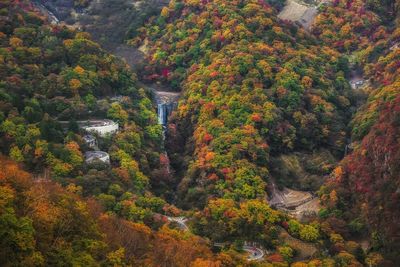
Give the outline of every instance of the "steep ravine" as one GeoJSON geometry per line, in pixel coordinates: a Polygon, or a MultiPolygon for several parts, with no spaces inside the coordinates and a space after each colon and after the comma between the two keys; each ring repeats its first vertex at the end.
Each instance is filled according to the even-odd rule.
{"type": "MultiPolygon", "coordinates": [[[[102,0],[96,1],[91,1],[88,7],[76,9],[72,1],[57,1],[51,2],[38,0],[34,1],[39,9],[48,16],[51,23],[65,23],[68,25],[78,27],[91,33],[96,41],[98,41],[110,52],[124,59],[131,68],[135,69],[142,64],[146,55],[139,49],[124,44],[124,32],[129,26],[127,22],[120,24],[116,14],[111,14],[110,18],[106,18],[94,20],[94,16],[99,16],[101,8],[108,4],[102,0]],[[101,27],[106,21],[109,25],[105,27],[101,27]],[[112,34],[104,38],[111,29],[112,34]]],[[[275,207],[285,211],[300,219],[304,213],[312,212],[313,213],[318,212],[319,206],[317,199],[314,198],[310,192],[298,191],[287,188],[281,190],[277,189],[275,183],[271,180],[271,195],[269,199],[270,203],[275,207]]],[[[140,83],[142,87],[153,94],[154,98],[154,105],[157,110],[159,124],[161,124],[163,129],[162,155],[166,176],[170,176],[172,172],[169,158],[167,150],[165,146],[168,126],[168,119],[177,104],[181,93],[171,91],[158,85],[151,85],[140,83]]],[[[134,6],[130,7],[132,12],[148,12],[150,16],[153,11],[147,10],[147,4],[137,4],[141,1],[136,1],[134,6]]],[[[165,5],[168,1],[159,0],[155,1],[151,1],[155,10],[160,8],[165,5]]],[[[127,1],[119,0],[122,4],[127,5],[127,1]]],[[[135,20],[130,15],[126,20],[135,20]]],[[[115,7],[109,13],[116,12],[115,7]]],[[[176,198],[168,200],[176,202],[176,198]]],[[[286,16],[281,19],[289,19],[286,16]]],[[[321,1],[322,4],[328,1],[321,1]]]]}

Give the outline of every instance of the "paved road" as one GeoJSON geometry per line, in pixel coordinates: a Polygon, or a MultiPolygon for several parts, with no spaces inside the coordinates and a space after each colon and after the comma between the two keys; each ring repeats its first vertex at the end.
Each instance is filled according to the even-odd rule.
{"type": "Polygon", "coordinates": [[[265,254],[263,250],[259,248],[253,246],[249,246],[245,245],[244,247],[243,245],[243,250],[249,253],[249,255],[247,259],[249,261],[254,261],[261,260],[264,256],[265,254]]]}
{"type": "MultiPolygon", "coordinates": [[[[264,250],[255,246],[244,245],[243,248],[243,250],[249,253],[248,257],[247,258],[248,261],[254,261],[261,260],[265,255],[265,254],[264,250]]],[[[214,243],[213,246],[218,247],[224,247],[229,243],[223,242],[225,243],[214,243]]]]}
{"type": "Polygon", "coordinates": [[[168,220],[168,221],[177,223],[180,229],[186,231],[190,230],[189,229],[189,228],[186,223],[188,220],[187,218],[183,217],[172,217],[166,216],[168,220]]]}
{"type": "MultiPolygon", "coordinates": [[[[245,245],[244,244],[243,249],[243,250],[249,253],[249,255],[247,258],[248,261],[254,261],[261,260],[265,255],[265,254],[264,250],[255,246],[245,245]]],[[[188,231],[190,230],[186,223],[188,219],[182,216],[183,217],[175,217],[165,216],[168,220],[168,221],[177,223],[180,229],[184,231],[188,231]]],[[[225,243],[214,243],[213,246],[220,247],[224,247],[229,243],[223,242],[225,243]]]]}

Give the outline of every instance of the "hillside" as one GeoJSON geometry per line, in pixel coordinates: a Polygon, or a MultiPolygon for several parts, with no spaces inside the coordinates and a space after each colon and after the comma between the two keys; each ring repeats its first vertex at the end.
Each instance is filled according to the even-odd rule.
{"type": "Polygon", "coordinates": [[[400,146],[400,47],[400,2],[362,0],[306,1],[261,0],[81,1],[59,0],[54,1],[2,0],[0,7],[0,266],[214,266],[395,266],[399,258],[400,146]]]}
{"type": "Polygon", "coordinates": [[[0,131],[1,153],[11,159],[0,157],[0,176],[1,200],[0,206],[1,266],[86,266],[145,265],[158,266],[172,262],[187,267],[191,262],[211,260],[214,256],[201,238],[181,234],[175,230],[162,226],[166,219],[158,213],[173,208],[149,192],[149,175],[160,167],[161,127],[156,124],[157,118],[147,92],[137,86],[136,77],[121,60],[107,53],[85,33],[74,31],[62,26],[46,24],[46,20],[29,2],[3,1],[1,5],[1,94],[0,131]],[[105,118],[112,119],[120,125],[118,133],[108,134],[92,133],[96,141],[95,149],[86,142],[86,134],[81,125],[82,120],[101,120],[105,118]],[[111,163],[96,160],[89,162],[86,154],[100,148],[110,153],[111,163]],[[184,248],[185,254],[173,248],[184,248]]]}
{"type": "MultiPolygon", "coordinates": [[[[186,142],[186,150],[182,153],[191,155],[186,160],[187,169],[179,186],[181,193],[189,190],[195,195],[186,197],[198,200],[198,196],[211,194],[237,199],[263,198],[269,177],[270,157],[295,151],[309,151],[325,148],[338,157],[343,153],[346,140],[346,125],[351,115],[353,94],[345,80],[344,70],[348,67],[338,53],[327,47],[317,46],[315,39],[294,26],[280,27],[274,9],[268,5],[250,2],[246,4],[213,1],[206,4],[191,2],[186,5],[170,4],[169,8],[164,9],[156,25],[149,28],[149,41],[155,41],[150,56],[150,66],[146,68],[147,77],[169,83],[175,88],[181,80],[183,95],[174,119],[182,140],[171,137],[171,150],[182,148],[172,143],[186,142]]],[[[182,162],[181,157],[175,161],[182,162]]]]}
{"type": "Polygon", "coordinates": [[[373,3],[360,1],[345,5],[344,0],[339,2],[323,11],[317,21],[315,32],[321,33],[322,38],[336,38],[335,44],[339,50],[346,51],[355,59],[355,63],[364,75],[364,79],[368,81],[364,90],[368,92],[368,99],[355,115],[351,124],[352,130],[352,151],[341,163],[336,169],[332,178],[322,192],[322,199],[326,202],[327,208],[324,214],[330,221],[334,230],[339,221],[349,223],[350,229],[335,229],[345,236],[352,234],[370,237],[372,250],[383,250],[390,258],[395,259],[399,257],[399,230],[396,223],[399,219],[399,189],[400,175],[398,166],[399,154],[399,129],[398,118],[400,92],[399,87],[400,68],[399,61],[400,51],[397,45],[400,40],[398,27],[400,10],[400,3],[393,1],[383,1],[383,3],[373,3]],[[341,22],[335,25],[336,29],[332,29],[332,25],[327,25],[327,19],[341,22]],[[341,27],[339,36],[334,37],[327,32],[334,31],[341,27]],[[362,14],[361,20],[354,14],[362,14]]]}
{"type": "Polygon", "coordinates": [[[100,44],[106,50],[114,54],[125,58],[131,66],[136,67],[143,59],[143,54],[136,49],[125,44],[126,39],[136,37],[139,33],[137,30],[150,18],[158,15],[163,6],[167,5],[169,1],[163,0],[129,1],[127,0],[101,0],[97,1],[87,0],[78,1],[70,0],[57,0],[53,1],[43,0],[36,0],[32,2],[41,9],[42,13],[50,15],[52,23],[59,23],[60,21],[71,27],[85,31],[90,33],[93,39],[100,44]]]}

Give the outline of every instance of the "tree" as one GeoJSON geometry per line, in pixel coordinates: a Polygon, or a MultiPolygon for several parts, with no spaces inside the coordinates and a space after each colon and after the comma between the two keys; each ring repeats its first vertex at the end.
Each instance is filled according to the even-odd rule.
{"type": "Polygon", "coordinates": [[[305,226],[301,227],[299,234],[300,234],[300,238],[306,241],[316,241],[319,237],[319,230],[314,227],[310,225],[303,225],[305,226]]]}
{"type": "Polygon", "coordinates": [[[10,158],[18,162],[20,162],[24,161],[24,157],[20,149],[16,146],[15,146],[10,149],[10,158]]]}
{"type": "Polygon", "coordinates": [[[124,125],[127,121],[129,116],[128,114],[122,107],[119,103],[115,102],[116,103],[112,103],[110,108],[108,111],[107,115],[108,117],[117,121],[121,124],[124,125]]]}
{"type": "Polygon", "coordinates": [[[107,263],[111,265],[112,266],[127,266],[126,262],[125,261],[125,249],[122,247],[118,249],[107,254],[107,263]]]}
{"type": "Polygon", "coordinates": [[[294,235],[296,235],[294,236],[299,235],[301,227],[301,225],[298,221],[291,219],[293,220],[289,220],[288,225],[289,228],[288,229],[290,234],[294,235]]]}
{"type": "Polygon", "coordinates": [[[282,255],[285,260],[285,261],[290,262],[292,259],[294,255],[293,249],[288,246],[281,246],[283,247],[278,247],[278,251],[280,255],[282,255]]]}

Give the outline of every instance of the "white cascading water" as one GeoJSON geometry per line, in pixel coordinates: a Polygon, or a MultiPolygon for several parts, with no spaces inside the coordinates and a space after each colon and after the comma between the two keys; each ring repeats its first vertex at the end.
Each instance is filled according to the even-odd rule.
{"type": "Polygon", "coordinates": [[[165,149],[165,144],[167,125],[168,121],[168,117],[172,112],[176,104],[174,103],[158,103],[157,105],[158,123],[163,126],[162,127],[162,148],[164,151],[164,155],[168,163],[166,165],[166,170],[169,175],[170,171],[169,158],[166,150],[165,149]]]}
{"type": "Polygon", "coordinates": [[[159,103],[158,106],[158,123],[162,125],[163,126],[165,126],[167,122],[167,120],[166,115],[167,117],[166,110],[167,112],[166,108],[166,104],[164,103],[159,103]]]}

